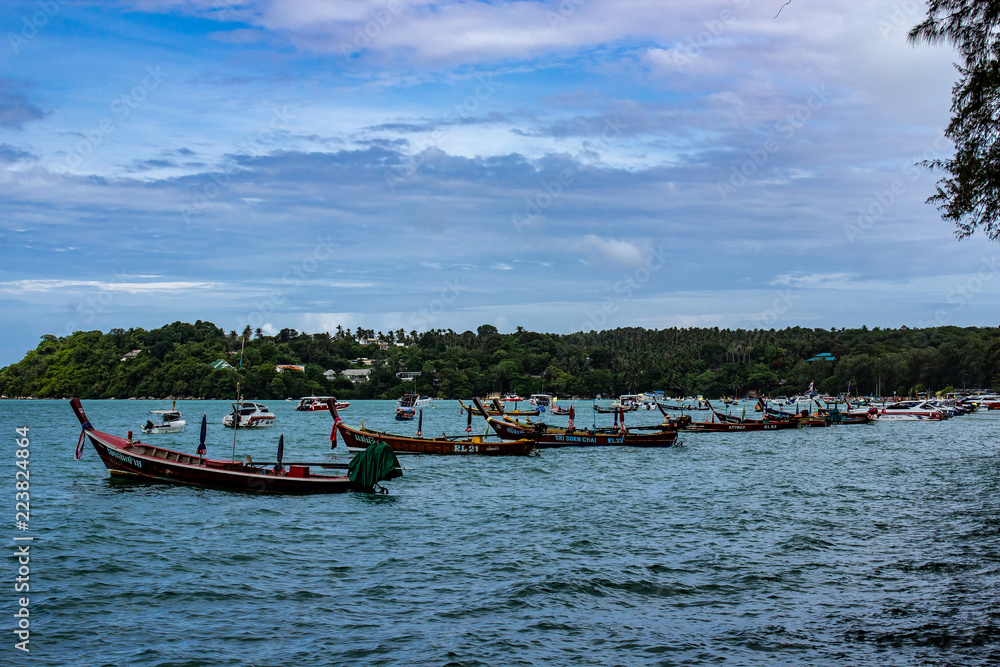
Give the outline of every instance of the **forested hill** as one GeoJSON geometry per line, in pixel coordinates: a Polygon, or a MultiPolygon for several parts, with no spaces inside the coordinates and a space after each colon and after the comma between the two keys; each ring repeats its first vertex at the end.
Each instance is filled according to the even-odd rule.
{"type": "Polygon", "coordinates": [[[178,322],[151,331],[140,329],[80,332],[63,338],[48,334],[21,361],[0,370],[0,395],[7,397],[68,398],[187,397],[233,399],[238,372],[247,398],[278,399],[316,394],[352,398],[396,398],[406,392],[420,392],[443,398],[464,398],[496,392],[547,393],[585,397],[661,390],[670,395],[744,395],[748,390],[789,395],[805,391],[812,381],[820,393],[841,394],[850,386],[852,394],[903,395],[954,388],[982,389],[1000,386],[1000,329],[944,327],[921,329],[838,329],[728,330],[715,328],[650,330],[631,328],[561,335],[525,331],[501,334],[491,324],[460,333],[449,330],[377,332],[363,329],[307,334],[286,328],[274,336],[248,330],[227,333],[208,321],[191,324],[178,322]],[[367,368],[367,378],[357,382],[328,372],[367,368]],[[403,382],[397,372],[421,372],[414,380],[403,382]],[[302,365],[305,371],[277,371],[278,365],[302,365]]]}

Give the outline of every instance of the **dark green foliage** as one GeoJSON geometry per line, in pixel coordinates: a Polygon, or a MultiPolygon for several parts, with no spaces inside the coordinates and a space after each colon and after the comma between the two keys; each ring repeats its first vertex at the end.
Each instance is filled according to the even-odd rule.
{"type": "Polygon", "coordinates": [[[958,238],[968,237],[979,227],[991,240],[1000,240],[1000,138],[996,132],[1000,111],[1000,0],[929,0],[927,18],[909,32],[909,41],[948,42],[955,47],[962,61],[956,65],[960,76],[952,90],[952,117],[944,135],[956,145],[952,158],[927,160],[923,165],[946,172],[948,176],[938,181],[936,194],[927,200],[937,204],[943,218],[956,224],[958,238]]]}
{"type": "Polygon", "coordinates": [[[991,328],[873,329],[808,329],[760,330],[680,329],[648,330],[636,328],[558,335],[524,331],[503,335],[487,324],[474,333],[439,330],[381,335],[366,329],[309,334],[285,328],[275,336],[249,334],[245,340],[204,321],[193,325],[177,322],[149,332],[141,329],[81,332],[60,338],[47,334],[21,361],[0,370],[0,394],[11,397],[67,398],[189,397],[234,399],[239,376],[243,397],[263,400],[326,394],[348,399],[393,399],[410,392],[462,399],[494,393],[546,393],[585,397],[662,390],[671,395],[740,396],[751,390],[775,395],[801,393],[812,383],[820,393],[840,394],[850,385],[853,394],[909,394],[921,388],[988,388],[1000,385],[1000,330],[991,328]],[[329,381],[323,371],[350,368],[370,368],[369,380],[355,384],[343,376],[329,381]],[[223,358],[238,370],[214,370],[210,363],[223,358]],[[275,365],[304,365],[305,371],[277,372],[275,365]],[[397,377],[400,371],[421,371],[416,379],[404,382],[397,377]],[[831,353],[836,361],[805,361],[820,353],[831,353]],[[384,345],[359,343],[377,337],[384,345]]]}

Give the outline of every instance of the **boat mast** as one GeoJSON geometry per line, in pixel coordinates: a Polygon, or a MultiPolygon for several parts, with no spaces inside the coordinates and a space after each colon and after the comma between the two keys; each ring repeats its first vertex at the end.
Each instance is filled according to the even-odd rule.
{"type": "Polygon", "coordinates": [[[236,406],[234,412],[234,421],[233,428],[234,436],[233,441],[232,456],[231,460],[235,462],[235,452],[237,433],[239,426],[241,407],[242,403],[240,391],[241,387],[241,377],[240,373],[242,369],[243,354],[245,345],[245,338],[241,338],[241,353],[239,365],[237,372],[236,401],[236,406]]]}

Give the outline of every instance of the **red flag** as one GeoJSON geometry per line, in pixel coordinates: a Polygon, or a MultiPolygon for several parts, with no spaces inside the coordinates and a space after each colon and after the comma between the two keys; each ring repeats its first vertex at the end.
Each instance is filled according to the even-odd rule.
{"type": "Polygon", "coordinates": [[[331,449],[335,449],[337,444],[337,425],[340,421],[339,419],[335,419],[330,435],[331,449]]]}
{"type": "Polygon", "coordinates": [[[569,413],[568,428],[573,430],[574,426],[575,412],[574,405],[570,404],[569,413]]]}

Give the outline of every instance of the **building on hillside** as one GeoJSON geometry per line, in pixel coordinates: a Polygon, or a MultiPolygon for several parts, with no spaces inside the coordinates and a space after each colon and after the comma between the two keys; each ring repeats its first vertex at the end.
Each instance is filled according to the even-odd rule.
{"type": "Polygon", "coordinates": [[[213,369],[218,370],[225,369],[236,370],[233,366],[224,360],[220,359],[210,364],[213,369]]]}
{"type": "Polygon", "coordinates": [[[340,375],[349,379],[353,382],[358,382],[367,381],[372,369],[346,369],[341,371],[340,375]]]}
{"type": "Polygon", "coordinates": [[[305,366],[301,365],[276,365],[275,367],[277,372],[279,373],[287,371],[294,371],[305,372],[305,366]]]}

